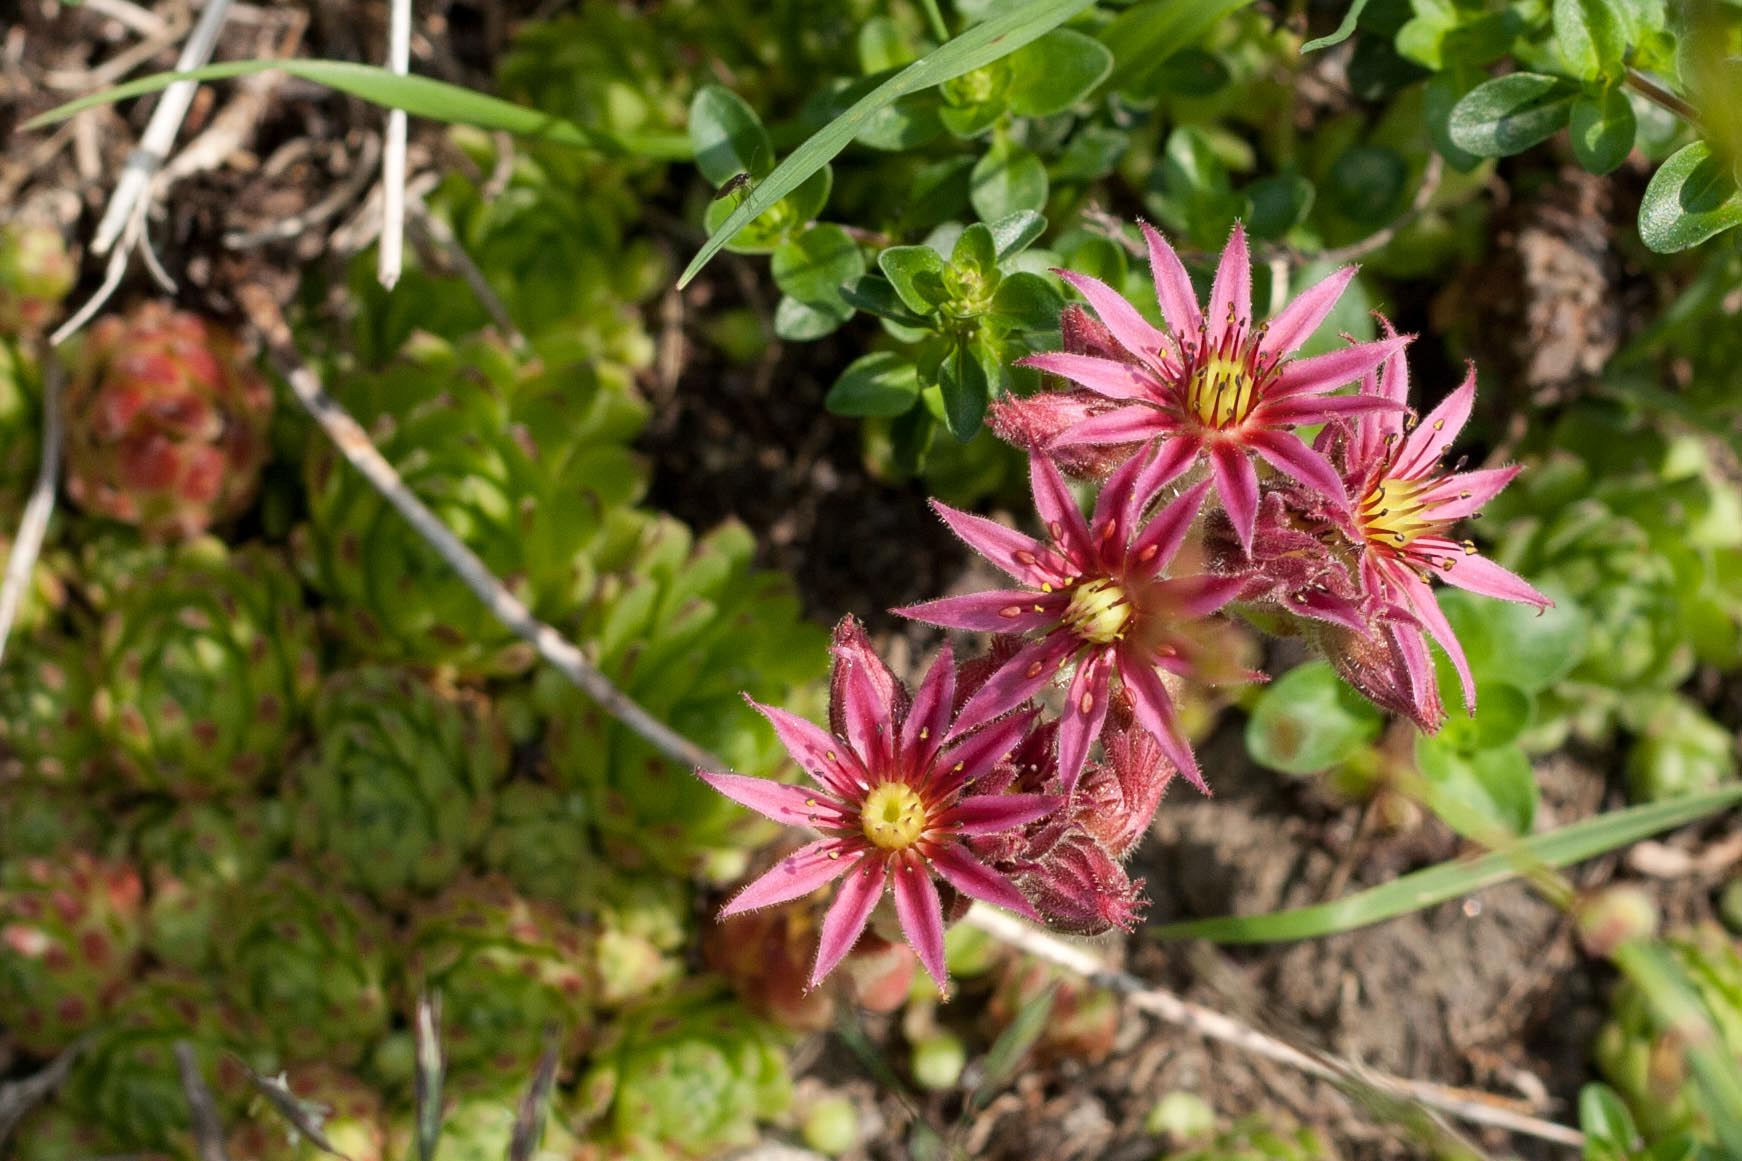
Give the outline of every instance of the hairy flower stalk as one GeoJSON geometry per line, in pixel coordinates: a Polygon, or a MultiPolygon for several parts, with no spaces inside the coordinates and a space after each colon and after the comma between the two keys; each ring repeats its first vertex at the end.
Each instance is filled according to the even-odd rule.
{"type": "MultiPolygon", "coordinates": [[[[1086,298],[1118,348],[1105,354],[1053,353],[1030,356],[1022,364],[1064,378],[1111,402],[1110,410],[1085,415],[1054,433],[1047,450],[1160,441],[1160,448],[1145,477],[1144,486],[1155,490],[1183,474],[1202,457],[1207,458],[1218,496],[1244,546],[1250,548],[1258,509],[1259,481],[1250,454],[1337,501],[1343,496],[1337,475],[1325,458],[1292,433],[1295,427],[1395,406],[1387,399],[1369,396],[1333,396],[1329,393],[1362,377],[1408,342],[1397,335],[1309,358],[1290,358],[1330,314],[1356,271],[1347,266],[1305,291],[1269,322],[1254,325],[1249,257],[1243,229],[1237,224],[1220,260],[1207,310],[1201,309],[1183,264],[1161,234],[1144,224],[1160,311],[1168,330],[1156,329],[1117,291],[1097,279],[1067,271],[1057,273],[1086,298]]],[[[1048,408],[1044,395],[1013,408],[1048,408]]],[[[1003,426],[1020,429],[1024,425],[1007,414],[1003,426]]]]}
{"type": "Polygon", "coordinates": [[[1384,625],[1392,637],[1415,704],[1439,702],[1431,660],[1421,636],[1422,629],[1445,650],[1459,676],[1466,710],[1475,713],[1475,688],[1465,654],[1432,593],[1431,577],[1473,592],[1546,609],[1552,602],[1522,578],[1480,555],[1473,541],[1452,539],[1455,523],[1476,513],[1519,473],[1518,465],[1466,472],[1444,470],[1439,462],[1470,418],[1475,392],[1475,371],[1472,366],[1463,383],[1420,423],[1402,409],[1408,398],[1408,372],[1400,350],[1364,378],[1360,397],[1382,399],[1396,405],[1327,427],[1316,442],[1340,468],[1352,503],[1343,532],[1359,548],[1359,577],[1375,625],[1384,625]]]}
{"type": "Polygon", "coordinates": [[[1190,625],[1231,601],[1245,583],[1242,578],[1211,575],[1164,576],[1202,506],[1208,483],[1193,486],[1143,522],[1142,514],[1157,490],[1155,456],[1135,456],[1108,481],[1089,520],[1084,519],[1057,468],[1043,455],[1032,455],[1031,473],[1034,501],[1050,536],[1045,544],[985,519],[933,503],[958,536],[1025,587],[929,601],[895,611],[938,626],[978,631],[1038,634],[1038,638],[1011,656],[965,705],[958,721],[967,726],[1016,707],[1036,695],[1074,660],[1076,664],[1059,729],[1058,766],[1066,794],[1073,790],[1108,711],[1113,673],[1131,696],[1137,723],[1155,738],[1170,761],[1197,787],[1208,791],[1191,750],[1179,728],[1162,672],[1191,679],[1205,668],[1190,625]]]}
{"type": "Polygon", "coordinates": [[[870,646],[860,625],[849,617],[835,631],[830,732],[774,707],[758,706],[796,762],[818,785],[817,791],[734,774],[699,771],[698,776],[724,795],[780,823],[814,828],[823,834],[743,889],[721,913],[723,917],[796,899],[838,879],[843,884],[823,923],[809,985],[814,987],[840,963],[864,932],[886,889],[892,889],[896,916],[909,943],[940,988],[946,981],[943,946],[944,908],[933,874],[959,893],[1038,919],[1034,909],[1010,881],[974,857],[967,840],[1016,829],[1057,809],[1058,799],[1050,795],[1002,792],[1007,779],[994,774],[1032,724],[1032,715],[1016,714],[955,737],[950,730],[958,676],[950,650],[941,652],[912,698],[870,646]]]}

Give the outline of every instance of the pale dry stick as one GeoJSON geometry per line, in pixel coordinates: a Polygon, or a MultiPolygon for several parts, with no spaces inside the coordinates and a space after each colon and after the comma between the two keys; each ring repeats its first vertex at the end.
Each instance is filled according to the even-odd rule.
{"type": "Polygon", "coordinates": [[[191,1125],[199,1161],[229,1161],[223,1143],[223,1129],[214,1101],[201,1073],[197,1057],[187,1041],[178,1039],[173,1047],[184,1093],[189,1107],[191,1125]]]}
{"type": "Polygon", "coordinates": [[[403,482],[394,467],[376,449],[360,425],[323,388],[317,376],[300,357],[278,304],[262,286],[244,286],[238,291],[244,310],[264,339],[274,362],[301,404],[320,425],[343,456],[391,504],[459,576],[501,623],[534,646],[539,655],[615,718],[671,758],[691,766],[724,769],[727,764],[668,727],[620,691],[588,661],[583,652],[552,627],[538,619],[524,603],[512,595],[480,560],[403,482]]]}
{"type": "Polygon", "coordinates": [[[223,244],[230,249],[246,249],[297,238],[314,226],[326,221],[352,204],[372,179],[381,153],[380,138],[371,132],[363,138],[360,157],[347,177],[307,210],[254,231],[229,231],[223,237],[223,244]]]}
{"type": "Polygon", "coordinates": [[[1325,1053],[1308,1053],[1218,1012],[1193,1004],[1127,973],[1106,967],[1091,951],[1036,928],[1012,916],[975,903],[964,920],[1011,947],[1083,977],[1087,982],[1124,996],[1135,1008],[1195,1033],[1332,1082],[1351,1082],[1389,1092],[1471,1123],[1493,1127],[1576,1148],[1584,1144],[1583,1134],[1569,1127],[1522,1113],[1491,1095],[1392,1076],[1355,1065],[1325,1053]]]}
{"type": "Polygon", "coordinates": [[[85,0],[83,5],[88,11],[113,19],[145,37],[162,36],[168,32],[168,25],[162,17],[128,0],[85,0]]]}
{"type": "MultiPolygon", "coordinates": [[[[105,254],[122,236],[138,202],[142,201],[152,179],[166,160],[199,84],[193,81],[179,81],[165,89],[138,145],[127,161],[105,213],[93,237],[90,248],[95,255],[105,254]]],[[[209,0],[177,61],[177,72],[187,72],[204,66],[210,59],[231,0],[209,0]]]]}
{"type": "Polygon", "coordinates": [[[46,1099],[58,1088],[89,1041],[89,1034],[77,1039],[38,1072],[19,1080],[0,1085],[0,1146],[4,1145],[17,1125],[30,1110],[46,1099]]]}
{"type": "MultiPolygon", "coordinates": [[[[408,126],[407,114],[401,108],[389,109],[386,125],[382,180],[383,196],[383,226],[378,253],[378,281],[390,291],[401,277],[403,258],[403,235],[407,202],[405,187],[408,126]]],[[[390,0],[389,50],[388,69],[396,75],[405,76],[409,70],[411,27],[411,0],[390,0]]]]}
{"type": "Polygon", "coordinates": [[[430,213],[420,197],[410,201],[408,222],[417,240],[430,249],[440,251],[465,282],[515,353],[524,356],[530,352],[530,342],[515,324],[506,307],[481,270],[463,247],[446,222],[430,213]]]}
{"type": "Polygon", "coordinates": [[[61,445],[61,422],[59,401],[62,373],[60,364],[45,347],[38,352],[43,378],[42,447],[37,476],[8,559],[3,583],[0,587],[0,659],[3,659],[11,628],[26,592],[54,509],[61,445]]]}

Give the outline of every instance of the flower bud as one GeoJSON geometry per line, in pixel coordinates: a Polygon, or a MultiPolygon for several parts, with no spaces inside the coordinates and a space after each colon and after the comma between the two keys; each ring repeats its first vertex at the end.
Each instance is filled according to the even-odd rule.
{"type": "Polygon", "coordinates": [[[1581,945],[1588,954],[1600,958],[1608,958],[1623,944],[1636,940],[1649,938],[1656,933],[1659,922],[1658,908],[1647,892],[1632,884],[1620,884],[1607,887],[1581,901],[1573,912],[1581,945]]]}
{"type": "Polygon", "coordinates": [[[1142,881],[1133,882],[1119,864],[1085,831],[1072,827],[1039,856],[1019,881],[1020,887],[1051,928],[1079,935],[1098,935],[1115,928],[1131,931],[1143,906],[1142,881]]]}

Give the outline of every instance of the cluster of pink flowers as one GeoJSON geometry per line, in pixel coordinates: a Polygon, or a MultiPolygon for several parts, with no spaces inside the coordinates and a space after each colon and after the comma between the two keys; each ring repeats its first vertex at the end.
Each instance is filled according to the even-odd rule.
{"type": "Polygon", "coordinates": [[[926,602],[895,611],[933,625],[996,635],[988,656],[959,666],[947,646],[911,694],[875,653],[851,617],[835,633],[829,729],[760,706],[815,790],[718,772],[697,772],[721,793],[777,821],[821,834],[738,893],[723,916],[794,900],[840,879],[809,982],[815,986],[848,955],[890,895],[894,919],[928,972],[944,984],[944,926],[976,898],[1075,934],[1131,927],[1142,908],[1141,886],[1123,868],[1176,773],[1209,792],[1174,707],[1182,683],[1264,679],[1217,657],[1210,622],[1232,609],[1263,610],[1313,643],[1364,695],[1432,732],[1445,720],[1428,640],[1448,653],[1472,714],[1476,696],[1462,649],[1433,597],[1432,578],[1490,596],[1547,607],[1547,598],[1450,532],[1507,484],[1518,468],[1448,472],[1439,462],[1471,414],[1475,372],[1420,423],[1407,404],[1406,339],[1384,322],[1384,337],[1305,359],[1295,354],[1330,314],[1355,272],[1347,267],[1307,290],[1268,323],[1254,323],[1247,242],[1239,225],[1219,261],[1207,310],[1202,310],[1182,262],[1160,234],[1144,225],[1163,329],[1102,281],[1060,270],[1089,306],[1069,306],[1061,320],[1065,349],[1023,361],[1074,386],[995,404],[993,430],[1028,453],[1040,538],[937,503],[946,524],[1015,582],[1011,588],[926,602]],[[1065,476],[1103,481],[1086,518],[1065,476]],[[1039,703],[1062,686],[1062,709],[1049,715],[1039,703]],[[1311,445],[1295,429],[1322,425],[1311,445]]]}

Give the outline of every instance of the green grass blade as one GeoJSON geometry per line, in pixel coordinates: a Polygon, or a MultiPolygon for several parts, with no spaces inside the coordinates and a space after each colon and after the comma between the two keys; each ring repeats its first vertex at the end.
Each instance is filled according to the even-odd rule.
{"type": "Polygon", "coordinates": [[[747,199],[717,228],[677,281],[678,288],[685,287],[740,229],[773,206],[844,150],[872,115],[903,97],[991,63],[1017,50],[1090,6],[1093,0],[1029,0],[982,22],[899,71],[806,140],[756,186],[747,199]]]}
{"type": "Polygon", "coordinates": [[[1196,44],[1225,16],[1250,4],[1253,0],[1150,0],[1127,9],[1099,32],[1098,39],[1115,54],[1115,67],[1107,83],[1113,88],[1123,91],[1143,88],[1152,72],[1176,52],[1196,44]]]}
{"type": "Polygon", "coordinates": [[[1177,923],[1149,929],[1149,935],[1159,939],[1203,938],[1231,945],[1310,939],[1347,931],[1419,910],[1511,879],[1533,866],[1561,867],[1610,851],[1672,828],[1690,823],[1742,802],[1742,785],[1616,811],[1519,841],[1516,853],[1498,852],[1434,866],[1332,902],[1256,916],[1228,916],[1177,923]]]}
{"type": "Polygon", "coordinates": [[[31,119],[23,128],[36,129],[57,123],[83,110],[159,91],[180,80],[211,81],[238,78],[276,69],[293,76],[337,90],[380,106],[402,109],[410,114],[448,123],[464,124],[611,154],[640,156],[658,160],[685,160],[693,156],[686,133],[615,134],[588,129],[561,118],[428,77],[398,75],[379,67],[353,62],[291,59],[226,62],[183,73],[158,73],[76,99],[31,119]]]}

